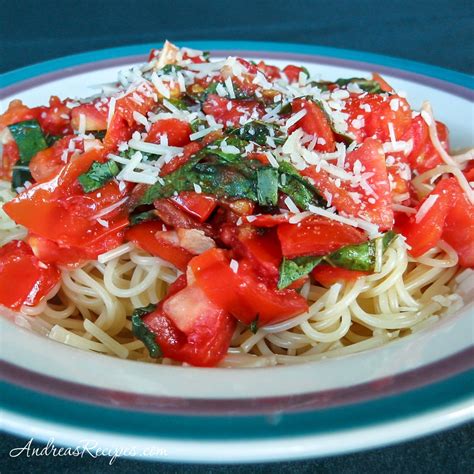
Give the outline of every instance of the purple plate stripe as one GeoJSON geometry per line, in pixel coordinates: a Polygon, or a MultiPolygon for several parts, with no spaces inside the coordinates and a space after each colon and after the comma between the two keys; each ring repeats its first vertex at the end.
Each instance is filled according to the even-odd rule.
{"type": "MultiPolygon", "coordinates": [[[[474,90],[469,89],[443,80],[408,71],[372,63],[323,56],[303,54],[242,50],[213,50],[212,54],[223,56],[229,55],[258,57],[283,60],[294,63],[304,62],[358,69],[370,72],[378,72],[425,85],[435,89],[441,90],[465,99],[474,101],[474,90]]],[[[87,72],[112,67],[117,67],[132,63],[140,63],[146,60],[146,55],[134,55],[88,63],[72,67],[35,77],[4,88],[0,93],[1,99],[14,95],[31,88],[56,80],[87,72]]]]}

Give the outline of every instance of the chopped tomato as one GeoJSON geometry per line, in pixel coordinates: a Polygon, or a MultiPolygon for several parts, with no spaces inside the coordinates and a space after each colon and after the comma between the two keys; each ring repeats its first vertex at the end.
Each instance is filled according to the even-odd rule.
{"type": "Polygon", "coordinates": [[[40,151],[31,159],[29,166],[32,176],[36,182],[51,179],[58,174],[61,169],[69,159],[73,153],[79,153],[83,152],[83,141],[78,141],[75,135],[69,135],[56,142],[50,147],[40,151]],[[73,149],[75,151],[69,151],[69,148],[71,140],[75,141],[73,149]]]}
{"type": "Polygon", "coordinates": [[[265,61],[260,61],[257,65],[257,69],[263,73],[266,77],[268,80],[273,81],[281,77],[281,73],[280,69],[276,66],[269,65],[264,62],[265,61]]]}
{"type": "Polygon", "coordinates": [[[151,83],[144,81],[137,88],[124,96],[116,100],[114,113],[110,121],[104,140],[104,144],[108,147],[115,147],[119,142],[128,140],[132,136],[132,131],[131,127],[136,127],[136,122],[133,114],[137,112],[145,116],[151,111],[155,103],[156,93],[154,88],[151,83]]]}
{"type": "MultiPolygon", "coordinates": [[[[431,193],[417,206],[417,214],[413,214],[404,224],[398,226],[398,230],[406,237],[407,244],[412,248],[408,251],[415,257],[419,257],[435,246],[442,237],[443,231],[448,214],[451,210],[452,204],[456,199],[456,182],[452,179],[442,179],[431,193]],[[423,212],[420,218],[420,208],[423,212]]],[[[462,232],[459,228],[455,230],[462,232]]]]}
{"type": "Polygon", "coordinates": [[[210,229],[209,225],[201,222],[195,218],[189,213],[182,210],[170,199],[159,199],[154,202],[154,206],[156,210],[156,213],[163,222],[167,225],[176,228],[195,229],[199,229],[209,233],[210,229]]]}
{"type": "Polygon", "coordinates": [[[267,278],[275,284],[278,279],[279,273],[279,268],[282,258],[282,254],[280,244],[275,229],[270,228],[266,230],[258,229],[249,225],[240,226],[238,227],[228,225],[223,227],[221,234],[221,238],[226,245],[230,246],[239,257],[247,259],[252,264],[255,271],[263,277],[267,278]]]}
{"type": "Polygon", "coordinates": [[[230,313],[244,324],[249,324],[258,318],[258,324],[262,326],[282,321],[301,313],[307,310],[307,301],[294,290],[278,290],[271,288],[254,273],[253,266],[245,259],[240,260],[236,271],[230,268],[230,261],[223,249],[211,249],[190,261],[190,267],[198,285],[212,302],[230,313]]]}
{"type": "Polygon", "coordinates": [[[299,76],[301,72],[304,72],[304,68],[293,65],[288,65],[283,69],[283,73],[285,74],[288,79],[289,83],[295,83],[299,81],[299,76]]]}
{"type": "Polygon", "coordinates": [[[107,127],[107,123],[109,104],[103,104],[98,101],[93,101],[95,102],[80,105],[74,108],[71,112],[71,125],[74,130],[79,130],[81,126],[81,119],[84,123],[84,127],[85,131],[92,131],[105,130],[107,127]]]}
{"type": "Polygon", "coordinates": [[[159,120],[152,125],[149,132],[146,141],[156,143],[160,143],[160,136],[166,135],[168,140],[168,145],[171,146],[182,147],[190,142],[189,136],[192,132],[190,124],[181,120],[172,118],[170,119],[165,119],[159,120]]]}
{"type": "Polygon", "coordinates": [[[217,199],[211,195],[185,191],[178,194],[180,195],[170,198],[173,202],[182,209],[198,219],[201,222],[205,222],[214,210],[217,204],[217,199]]]}
{"type": "MultiPolygon", "coordinates": [[[[407,141],[412,138],[413,143],[413,147],[408,157],[411,168],[420,174],[444,163],[438,152],[433,145],[429,135],[429,129],[424,119],[419,115],[413,119],[410,130],[403,139],[407,141]]],[[[436,122],[436,127],[439,140],[444,149],[448,152],[449,146],[448,128],[440,122],[436,122]]]]}
{"type": "Polygon", "coordinates": [[[301,173],[312,179],[316,187],[324,196],[331,195],[331,205],[336,207],[337,211],[345,215],[363,218],[379,226],[380,230],[387,230],[392,228],[393,222],[393,213],[391,201],[390,185],[387,172],[385,158],[380,141],[368,137],[361,146],[347,155],[346,162],[350,170],[361,168],[359,174],[363,174],[365,185],[352,186],[348,181],[342,181],[339,186],[333,178],[323,168],[319,171],[312,167],[305,168],[301,173]],[[357,193],[358,199],[354,198],[352,193],[357,193]]]}
{"type": "Polygon", "coordinates": [[[48,295],[59,281],[60,273],[54,266],[47,265],[40,261],[33,253],[30,247],[24,241],[13,241],[0,248],[0,304],[1,304],[13,310],[19,310],[22,305],[34,306],[41,302],[44,297],[48,295]]]}
{"type": "Polygon", "coordinates": [[[411,111],[406,99],[396,95],[371,94],[365,95],[360,95],[352,95],[347,100],[344,112],[350,115],[347,121],[349,125],[348,131],[354,135],[358,142],[362,142],[366,137],[372,137],[377,138],[383,142],[390,142],[392,137],[391,128],[395,139],[399,140],[410,127],[412,122],[411,111]]]}
{"type": "Polygon", "coordinates": [[[157,256],[171,263],[182,271],[185,271],[188,263],[194,255],[174,242],[167,238],[163,231],[163,224],[158,221],[147,221],[134,226],[127,230],[125,234],[125,240],[130,241],[139,247],[152,255],[157,256]]]}
{"type": "Polygon", "coordinates": [[[459,258],[459,265],[474,268],[474,205],[469,202],[466,197],[458,182],[451,178],[453,182],[452,186],[452,190],[454,197],[451,207],[447,215],[442,235],[442,239],[454,248],[459,258]]]}
{"type": "Polygon", "coordinates": [[[14,140],[7,142],[4,146],[3,144],[3,149],[2,162],[0,170],[0,179],[7,180],[11,180],[12,169],[15,164],[20,158],[18,146],[14,140]]]}
{"type": "Polygon", "coordinates": [[[243,221],[248,223],[255,227],[274,227],[280,224],[288,222],[288,221],[292,214],[289,213],[285,214],[274,214],[276,215],[266,214],[254,215],[241,218],[243,221]]]}
{"type": "Polygon", "coordinates": [[[320,107],[313,102],[308,100],[299,98],[294,100],[292,103],[292,113],[295,114],[303,110],[307,112],[300,120],[290,127],[289,133],[301,127],[305,133],[318,137],[318,141],[314,149],[323,152],[331,152],[335,150],[335,141],[333,133],[327,117],[320,107]]]}
{"type": "Polygon", "coordinates": [[[71,122],[71,110],[66,106],[65,101],[61,101],[58,96],[51,96],[48,107],[39,107],[37,108],[39,112],[37,118],[44,133],[52,135],[63,135],[72,133],[71,122]]]}
{"type": "Polygon", "coordinates": [[[162,352],[163,356],[196,366],[216,366],[227,353],[235,327],[235,320],[226,312],[211,302],[200,288],[194,284],[168,295],[164,302],[160,303],[157,309],[143,318],[143,322],[150,332],[155,335],[155,340],[162,352]]]}
{"type": "Polygon", "coordinates": [[[175,171],[183,165],[196,153],[201,149],[203,145],[199,143],[195,142],[191,142],[185,146],[182,154],[175,157],[170,161],[162,166],[161,171],[161,176],[165,176],[175,171]]]}
{"type": "Polygon", "coordinates": [[[281,245],[283,255],[288,258],[313,255],[326,255],[337,250],[342,247],[353,244],[358,244],[367,240],[365,234],[356,228],[322,217],[312,216],[296,224],[291,224],[287,223],[279,225],[278,230],[278,235],[281,245]]]}
{"type": "Polygon", "coordinates": [[[369,272],[358,271],[335,267],[328,265],[323,264],[315,267],[311,273],[312,277],[318,282],[324,286],[328,287],[335,283],[340,282],[344,282],[353,281],[361,277],[365,276],[369,274],[369,272]]]}
{"type": "Polygon", "coordinates": [[[213,116],[217,122],[226,126],[238,126],[240,117],[248,116],[253,119],[257,119],[261,117],[265,114],[265,110],[262,104],[256,100],[240,99],[231,100],[211,93],[203,104],[203,112],[213,116]]]}
{"type": "Polygon", "coordinates": [[[9,125],[24,121],[33,119],[37,119],[40,113],[39,108],[32,109],[26,106],[19,100],[14,100],[9,103],[8,109],[4,113],[0,115],[0,131],[9,125]]]}
{"type": "MultiPolygon", "coordinates": [[[[82,174],[88,171],[94,161],[104,162],[104,150],[93,149],[72,159],[51,179],[34,185],[29,188],[4,205],[3,209],[14,221],[28,228],[31,233],[56,242],[59,246],[89,248],[94,242],[99,241],[113,232],[118,238],[128,221],[125,205],[127,199],[128,187],[121,191],[115,181],[110,181],[96,191],[85,194],[77,179],[82,174]]],[[[120,238],[112,240],[116,243],[120,238]]]]}

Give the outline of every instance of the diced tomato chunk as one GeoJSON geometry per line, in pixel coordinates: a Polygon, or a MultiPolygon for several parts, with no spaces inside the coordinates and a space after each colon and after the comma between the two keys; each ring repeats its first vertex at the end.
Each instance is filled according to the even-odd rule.
{"type": "Polygon", "coordinates": [[[337,250],[342,247],[353,244],[358,244],[367,240],[365,234],[359,230],[355,228],[327,218],[314,216],[306,219],[296,224],[287,223],[279,225],[278,230],[278,235],[281,245],[283,255],[288,258],[313,255],[326,255],[337,250]]]}
{"type": "Polygon", "coordinates": [[[171,263],[182,271],[185,271],[188,263],[193,257],[193,254],[171,241],[162,234],[163,230],[163,224],[158,221],[147,221],[134,226],[127,230],[125,234],[125,240],[130,241],[139,247],[152,255],[159,257],[171,263]]]}
{"type": "Polygon", "coordinates": [[[454,248],[458,255],[460,266],[474,268],[474,205],[469,202],[459,184],[455,180],[452,191],[454,198],[451,207],[447,215],[442,235],[442,239],[454,248]]]}
{"type": "Polygon", "coordinates": [[[443,231],[448,214],[452,208],[452,203],[456,201],[456,182],[452,179],[442,179],[431,193],[417,206],[417,213],[413,215],[404,223],[398,229],[405,237],[408,244],[411,248],[409,253],[415,257],[419,257],[435,246],[442,237],[443,231]]]}
{"type": "Polygon", "coordinates": [[[51,292],[60,279],[60,273],[55,266],[45,264],[38,259],[33,253],[30,247],[24,241],[13,241],[0,248],[0,304],[14,310],[19,310],[22,305],[34,306],[41,302],[41,300],[51,292]]]}
{"type": "Polygon", "coordinates": [[[82,104],[74,108],[71,113],[71,125],[74,130],[79,130],[81,125],[81,119],[84,123],[84,127],[85,131],[92,131],[105,130],[107,127],[107,123],[109,104],[105,105],[95,100],[94,102],[86,104],[82,104]]]}
{"type": "Polygon", "coordinates": [[[207,98],[203,105],[203,112],[213,116],[217,122],[226,126],[230,125],[235,126],[239,125],[239,119],[244,116],[250,116],[255,119],[262,117],[265,113],[265,109],[261,103],[255,100],[243,99],[237,99],[231,100],[211,93],[207,98]]]}
{"type": "Polygon", "coordinates": [[[172,118],[166,119],[159,120],[152,125],[148,134],[146,141],[159,144],[161,136],[166,135],[169,146],[182,147],[190,142],[189,136],[191,135],[192,131],[190,124],[184,121],[177,119],[172,118]]]}
{"type": "Polygon", "coordinates": [[[240,260],[236,272],[230,266],[230,261],[225,251],[218,249],[212,249],[195,258],[190,263],[190,267],[196,280],[196,284],[202,289],[213,303],[229,312],[241,322],[248,325],[258,318],[258,324],[262,326],[288,319],[307,310],[307,301],[294,290],[278,290],[271,288],[255,274],[251,264],[245,259],[240,260]]]}
{"type": "MultiPolygon", "coordinates": [[[[85,194],[77,179],[81,174],[86,173],[94,161],[104,162],[104,150],[94,149],[73,158],[60,169],[59,173],[47,181],[43,181],[28,188],[3,206],[4,211],[16,222],[28,228],[30,232],[45,239],[51,240],[60,246],[88,249],[94,248],[94,242],[108,242],[119,245],[124,228],[128,222],[128,218],[125,206],[129,187],[121,191],[115,181],[110,181],[96,191],[85,194]],[[114,233],[114,238],[109,237],[114,233]]],[[[111,248],[105,249],[100,245],[101,253],[111,248]]]]}
{"type": "Polygon", "coordinates": [[[318,282],[322,284],[323,286],[328,287],[337,282],[341,282],[343,283],[353,281],[361,277],[366,276],[370,273],[368,272],[358,271],[335,267],[328,265],[322,264],[315,267],[311,273],[312,277],[318,282]]]}
{"type": "Polygon", "coordinates": [[[319,139],[315,146],[315,150],[323,152],[331,152],[335,150],[335,138],[326,114],[322,111],[320,107],[313,102],[308,100],[299,98],[294,100],[292,103],[292,111],[293,115],[303,110],[307,111],[305,115],[293,125],[289,128],[289,133],[301,127],[307,134],[316,136],[319,139]]]}
{"type": "Polygon", "coordinates": [[[291,83],[295,83],[299,81],[299,77],[301,72],[304,72],[304,68],[293,65],[288,65],[283,69],[283,73],[287,76],[289,82],[291,83]]]}
{"type": "Polygon", "coordinates": [[[180,193],[179,195],[171,198],[172,201],[181,208],[193,216],[198,218],[199,222],[205,222],[211,214],[217,205],[217,199],[211,195],[197,193],[195,192],[185,192],[180,193]]]}

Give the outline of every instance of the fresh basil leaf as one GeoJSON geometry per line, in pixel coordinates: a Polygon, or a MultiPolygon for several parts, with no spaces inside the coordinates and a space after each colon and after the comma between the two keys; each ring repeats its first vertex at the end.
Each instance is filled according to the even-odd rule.
{"type": "Polygon", "coordinates": [[[29,163],[32,157],[42,150],[48,147],[48,146],[41,128],[37,120],[29,120],[27,121],[19,122],[8,126],[9,129],[18,147],[20,159],[20,163],[24,165],[29,163]]]}
{"type": "Polygon", "coordinates": [[[47,142],[40,126],[37,120],[28,120],[13,124],[8,126],[10,132],[17,145],[19,153],[19,159],[12,171],[12,180],[11,185],[13,190],[22,186],[27,181],[33,181],[33,179],[28,166],[33,156],[42,150],[48,148],[47,142]]]}
{"type": "Polygon", "coordinates": [[[257,191],[258,203],[263,206],[276,206],[278,199],[278,170],[274,168],[269,168],[268,167],[257,170],[257,191]]]}
{"type": "Polygon", "coordinates": [[[276,136],[279,132],[279,127],[273,124],[269,124],[261,121],[253,121],[247,123],[241,127],[228,130],[228,134],[236,136],[243,140],[255,142],[259,145],[267,145],[267,137],[273,137],[276,143],[281,142],[285,138],[280,136],[276,136]],[[273,133],[270,131],[273,130],[273,133]]]}
{"type": "Polygon", "coordinates": [[[279,271],[278,289],[282,289],[287,287],[302,277],[308,274],[319,264],[322,259],[320,256],[309,256],[307,257],[298,257],[294,259],[288,259],[284,258],[280,266],[279,271]]]}
{"type": "Polygon", "coordinates": [[[118,174],[120,170],[116,162],[109,160],[109,161],[102,163],[94,161],[88,171],[78,177],[79,182],[86,193],[94,191],[98,189],[111,180],[118,174]]]}
{"type": "Polygon", "coordinates": [[[326,202],[321,196],[315,187],[306,179],[300,175],[294,166],[287,162],[280,162],[279,166],[280,180],[279,186],[281,191],[292,199],[299,208],[307,210],[309,205],[315,205],[319,207],[327,207],[326,202]],[[282,175],[286,175],[283,179],[282,175]]]}
{"type": "Polygon", "coordinates": [[[188,110],[190,105],[190,104],[183,99],[179,98],[169,98],[171,99],[167,99],[167,101],[180,110],[188,110]]]}
{"type": "Polygon", "coordinates": [[[153,210],[149,211],[142,212],[138,214],[134,214],[130,216],[130,224],[131,226],[139,224],[146,221],[154,220],[158,220],[158,215],[157,217],[156,211],[153,210]]]}
{"type": "Polygon", "coordinates": [[[255,319],[251,322],[249,327],[250,331],[254,334],[256,334],[259,328],[258,327],[259,318],[259,314],[257,314],[255,319]]]}
{"type": "Polygon", "coordinates": [[[165,66],[158,71],[160,75],[166,75],[174,73],[175,71],[179,71],[184,69],[183,67],[176,64],[166,64],[165,66]]]}
{"type": "MultiPolygon", "coordinates": [[[[346,246],[324,258],[331,265],[352,270],[365,271],[374,271],[376,256],[376,238],[362,244],[346,246]]],[[[396,235],[392,230],[383,235],[382,244],[383,252],[385,252],[391,242],[395,239],[396,235]]]]}
{"type": "Polygon", "coordinates": [[[354,78],[348,78],[346,79],[342,78],[335,81],[335,83],[340,87],[346,87],[348,84],[353,83],[357,84],[363,91],[370,93],[377,93],[375,94],[385,93],[385,92],[377,81],[363,78],[352,77],[354,78]]]}
{"type": "Polygon", "coordinates": [[[156,309],[156,305],[152,304],[147,306],[135,309],[133,313],[131,318],[132,326],[132,331],[135,336],[144,343],[149,352],[150,356],[154,358],[158,358],[162,356],[162,352],[160,346],[156,342],[155,336],[148,328],[143,322],[142,318],[156,309]]]}

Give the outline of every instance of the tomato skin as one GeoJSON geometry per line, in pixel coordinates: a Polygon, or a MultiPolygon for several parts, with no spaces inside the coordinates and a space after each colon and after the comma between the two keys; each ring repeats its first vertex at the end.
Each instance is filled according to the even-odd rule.
{"type": "Polygon", "coordinates": [[[196,142],[192,142],[184,146],[183,154],[174,157],[170,162],[164,164],[161,169],[160,175],[165,176],[175,171],[183,165],[196,153],[202,148],[201,144],[196,142]]]}
{"type": "Polygon", "coordinates": [[[33,253],[30,247],[24,241],[12,241],[0,248],[0,304],[4,305],[13,310],[19,310],[22,305],[33,306],[37,305],[55,286],[59,281],[60,277],[60,273],[54,266],[46,265],[39,260],[33,253]]]}
{"type": "Polygon", "coordinates": [[[347,121],[349,126],[348,131],[352,133],[356,138],[358,142],[362,142],[366,137],[373,137],[385,142],[390,142],[390,137],[389,124],[392,124],[394,133],[396,140],[400,140],[406,131],[410,128],[412,120],[411,115],[411,111],[406,99],[395,95],[387,96],[379,94],[370,94],[365,96],[353,95],[347,99],[344,112],[350,114],[347,121]],[[364,118],[364,126],[359,128],[353,121],[359,118],[364,118]],[[391,106],[391,100],[398,100],[398,108],[394,111],[391,106]]]}
{"type": "Polygon", "coordinates": [[[299,121],[290,127],[289,132],[290,133],[301,127],[307,134],[316,136],[324,140],[324,144],[320,143],[316,144],[314,149],[317,151],[326,152],[331,152],[335,150],[335,138],[325,113],[314,102],[303,99],[295,99],[292,103],[292,113],[294,114],[302,110],[306,110],[306,115],[302,117],[299,121]]]}
{"type": "MultiPolygon", "coordinates": [[[[440,165],[445,164],[438,152],[433,145],[430,138],[428,125],[420,115],[413,119],[409,135],[403,139],[412,139],[414,144],[411,152],[408,156],[411,168],[421,174],[440,165]]],[[[447,127],[442,122],[436,122],[436,127],[439,140],[444,149],[448,152],[449,146],[449,136],[447,127]]]]}
{"type": "Polygon", "coordinates": [[[255,274],[252,264],[246,259],[240,260],[236,274],[229,266],[230,261],[225,251],[221,249],[212,249],[192,259],[189,264],[198,285],[206,294],[211,301],[231,314],[244,324],[250,324],[258,317],[258,323],[262,326],[282,321],[301,313],[307,310],[307,303],[305,299],[293,290],[278,290],[271,288],[255,274]]]}
{"type": "Polygon", "coordinates": [[[160,236],[163,230],[163,224],[158,221],[147,221],[134,226],[127,230],[125,234],[125,240],[130,241],[139,247],[152,255],[157,256],[173,264],[181,271],[185,271],[188,263],[193,257],[191,253],[178,245],[174,245],[168,240],[160,236]]]}
{"type": "Polygon", "coordinates": [[[454,248],[458,255],[459,259],[459,266],[465,267],[474,268],[474,205],[469,202],[459,185],[452,177],[453,181],[453,191],[454,199],[447,215],[442,235],[442,239],[454,248]]]}
{"type": "Polygon", "coordinates": [[[40,113],[39,108],[32,109],[26,106],[19,100],[14,100],[9,103],[8,109],[4,113],[0,115],[0,131],[9,125],[11,125],[23,121],[34,119],[38,119],[40,113]]]}
{"type": "Polygon", "coordinates": [[[12,169],[15,164],[20,158],[19,154],[19,150],[17,145],[15,141],[10,141],[3,146],[2,164],[0,170],[0,179],[10,181],[12,176],[12,169]]]}
{"type": "Polygon", "coordinates": [[[71,112],[71,125],[74,130],[79,130],[80,126],[80,116],[83,115],[85,119],[85,131],[93,131],[104,130],[107,128],[108,108],[108,103],[106,106],[96,101],[88,104],[82,104],[74,108],[71,112]]]}
{"type": "Polygon", "coordinates": [[[367,138],[361,146],[347,155],[346,162],[351,170],[358,160],[365,169],[365,173],[373,173],[365,180],[377,195],[375,196],[366,194],[365,190],[360,187],[353,187],[342,181],[339,188],[327,172],[322,169],[318,171],[313,167],[309,167],[301,171],[301,174],[312,179],[316,187],[324,194],[329,193],[332,198],[331,204],[336,207],[337,211],[344,215],[359,217],[378,225],[381,231],[391,229],[393,225],[393,211],[391,202],[392,198],[386,164],[382,146],[379,140],[367,138]],[[359,193],[361,199],[360,203],[353,199],[350,193],[355,191],[359,193]],[[368,201],[370,197],[372,202],[368,201]]]}
{"type": "Polygon", "coordinates": [[[369,275],[369,272],[360,271],[344,269],[344,268],[333,267],[329,265],[322,264],[315,267],[311,273],[312,277],[318,282],[324,286],[329,287],[333,284],[337,282],[348,282],[353,281],[361,277],[369,275]]]}
{"type": "Polygon", "coordinates": [[[65,101],[61,101],[58,96],[51,96],[48,107],[38,107],[39,114],[38,114],[37,118],[44,133],[55,135],[72,134],[71,121],[71,110],[65,105],[65,101]]]}
{"type": "Polygon", "coordinates": [[[436,186],[434,190],[417,206],[417,211],[421,208],[426,200],[431,196],[438,196],[438,198],[421,220],[417,223],[415,214],[410,216],[406,221],[399,226],[399,231],[405,236],[407,244],[412,248],[408,251],[412,256],[417,257],[421,256],[436,245],[442,237],[445,222],[449,212],[451,211],[452,205],[456,200],[456,182],[452,179],[442,179],[436,186]]]}
{"type": "Polygon", "coordinates": [[[181,120],[172,118],[170,119],[165,119],[159,120],[152,125],[148,133],[147,142],[160,143],[160,135],[167,135],[169,145],[171,146],[182,147],[186,145],[190,142],[189,136],[193,133],[190,124],[181,120]]]}
{"type": "Polygon", "coordinates": [[[276,66],[269,65],[264,62],[265,61],[260,61],[257,65],[257,69],[265,75],[268,80],[272,81],[277,79],[281,77],[281,73],[280,69],[276,66]]]}
{"type": "MultiPolygon", "coordinates": [[[[16,222],[27,227],[30,232],[46,239],[52,240],[61,246],[70,247],[90,248],[95,243],[115,232],[119,235],[128,220],[128,214],[125,208],[125,202],[128,192],[128,187],[121,191],[115,181],[111,181],[96,191],[85,194],[77,180],[78,176],[86,172],[94,161],[104,162],[104,150],[93,149],[70,160],[53,179],[35,184],[4,205],[5,212],[16,222]],[[106,221],[106,227],[96,220],[96,215],[120,201],[124,201],[122,205],[101,216],[102,222],[106,221]]],[[[115,244],[120,238],[110,240],[115,244]]]]}
{"type": "Polygon", "coordinates": [[[302,256],[317,255],[326,255],[346,245],[358,244],[367,240],[365,234],[353,227],[322,217],[312,216],[296,224],[282,224],[278,226],[278,235],[281,245],[283,256],[290,259],[302,256]]]}
{"type": "Polygon", "coordinates": [[[280,245],[275,228],[270,228],[263,232],[249,225],[245,225],[237,227],[227,224],[221,229],[221,238],[224,243],[232,248],[236,255],[241,258],[245,258],[253,267],[254,271],[267,280],[271,284],[276,285],[279,275],[279,266],[282,260],[282,254],[280,245]]]}
{"type": "Polygon", "coordinates": [[[83,142],[77,140],[75,135],[69,135],[62,138],[56,142],[50,147],[40,151],[31,159],[29,166],[32,176],[36,182],[49,180],[58,174],[73,153],[83,153],[83,142]],[[67,160],[63,161],[63,152],[68,149],[69,145],[72,140],[77,141],[74,145],[74,152],[68,152],[65,157],[67,160]]]}
{"type": "MultiPolygon", "coordinates": [[[[170,291],[164,301],[160,303],[157,309],[143,318],[143,322],[155,336],[155,341],[160,347],[164,356],[174,360],[187,363],[195,366],[210,367],[217,365],[227,353],[234,330],[236,322],[229,314],[209,301],[203,291],[199,287],[192,285],[181,289],[181,283],[175,288],[170,287],[170,291]],[[173,315],[167,313],[166,309],[173,310],[176,305],[180,309],[179,313],[185,312],[188,320],[186,326],[181,330],[173,319],[173,315]]],[[[181,317],[177,321],[182,322],[181,317]]]]}
{"type": "Polygon", "coordinates": [[[226,126],[238,126],[240,118],[248,115],[256,119],[262,117],[265,113],[264,107],[257,100],[237,99],[231,100],[211,93],[207,98],[203,105],[203,110],[205,114],[208,114],[213,116],[217,122],[226,126]],[[228,111],[227,107],[230,102],[232,108],[228,111]]]}
{"type": "Polygon", "coordinates": [[[300,73],[304,71],[302,67],[300,67],[293,65],[287,65],[283,70],[283,72],[286,76],[288,80],[289,83],[295,83],[299,81],[299,77],[300,73]]]}
{"type": "Polygon", "coordinates": [[[170,198],[178,207],[195,217],[201,222],[205,222],[214,210],[217,205],[217,199],[211,195],[197,193],[184,191],[177,196],[170,198]]]}

